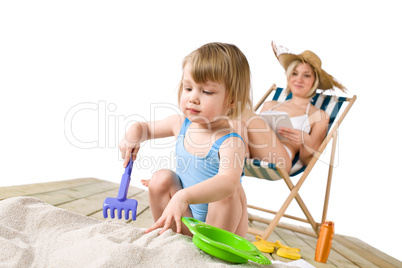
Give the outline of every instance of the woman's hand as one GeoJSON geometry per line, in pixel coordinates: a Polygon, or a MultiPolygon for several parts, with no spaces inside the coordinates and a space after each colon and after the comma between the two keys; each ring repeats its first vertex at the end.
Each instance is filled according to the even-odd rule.
{"type": "Polygon", "coordinates": [[[305,135],[309,135],[308,134],[300,130],[291,128],[284,127],[280,127],[278,131],[279,134],[287,139],[291,142],[299,146],[303,144],[305,136],[305,135]]]}
{"type": "Polygon", "coordinates": [[[172,228],[175,223],[177,233],[181,233],[181,218],[184,214],[188,208],[188,204],[185,200],[183,194],[183,189],[175,193],[164,210],[160,218],[149,228],[144,232],[147,233],[159,228],[163,229],[158,233],[161,234],[170,228],[172,228]]]}

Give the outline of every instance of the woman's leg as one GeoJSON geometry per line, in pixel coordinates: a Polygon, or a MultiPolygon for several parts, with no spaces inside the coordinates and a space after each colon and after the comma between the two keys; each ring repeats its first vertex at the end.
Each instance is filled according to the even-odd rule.
{"type": "Polygon", "coordinates": [[[207,216],[206,223],[231,232],[243,237],[246,235],[248,227],[248,223],[247,202],[245,193],[243,188],[239,183],[239,186],[235,193],[231,196],[225,199],[208,204],[208,212],[207,216]]]}
{"type": "MultiPolygon", "coordinates": [[[[174,194],[178,191],[182,189],[182,186],[179,178],[176,173],[170,170],[166,169],[162,169],[154,173],[152,177],[148,182],[149,195],[149,199],[151,211],[155,222],[159,219],[167,205],[171,199],[174,194]]],[[[186,226],[182,222],[182,234],[192,235],[186,226]]],[[[189,208],[188,208],[184,216],[189,217],[193,217],[189,208]]],[[[172,229],[176,230],[175,226],[172,226],[172,229]]]]}
{"type": "Polygon", "coordinates": [[[277,137],[274,131],[270,127],[268,123],[260,116],[253,112],[249,112],[242,115],[242,121],[247,129],[248,143],[249,150],[251,158],[256,158],[260,160],[269,162],[277,165],[284,168],[289,173],[292,165],[292,160],[283,145],[277,137]]]}

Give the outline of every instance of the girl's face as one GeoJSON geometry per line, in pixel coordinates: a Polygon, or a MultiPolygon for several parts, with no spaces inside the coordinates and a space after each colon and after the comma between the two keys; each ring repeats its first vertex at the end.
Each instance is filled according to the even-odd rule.
{"type": "Polygon", "coordinates": [[[315,74],[313,68],[307,63],[302,63],[297,66],[296,67],[293,72],[290,76],[288,81],[289,87],[293,95],[301,97],[305,97],[312,87],[315,81],[315,74]]]}
{"type": "Polygon", "coordinates": [[[190,66],[188,63],[183,70],[183,83],[182,94],[180,100],[180,107],[186,117],[193,122],[207,124],[218,120],[220,116],[226,116],[229,111],[229,107],[227,107],[226,96],[226,89],[224,83],[208,81],[205,83],[196,83],[191,76],[190,71],[190,66]]]}

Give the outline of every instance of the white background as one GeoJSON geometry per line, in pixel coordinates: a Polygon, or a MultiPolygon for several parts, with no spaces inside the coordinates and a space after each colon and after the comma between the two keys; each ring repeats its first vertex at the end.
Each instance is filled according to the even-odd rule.
{"type": "MultiPolygon", "coordinates": [[[[1,1],[0,8],[0,126],[0,186],[5,186],[90,177],[119,182],[123,171],[117,144],[126,127],[134,121],[157,119],[176,112],[176,87],[180,79],[182,58],[198,47],[209,42],[218,41],[236,44],[248,58],[251,68],[255,103],[273,82],[285,86],[284,71],[276,60],[270,47],[271,39],[297,53],[309,49],[319,55],[326,71],[333,75],[349,89],[349,95],[357,95],[358,99],[340,129],[338,152],[329,207],[328,219],[335,221],[336,233],[355,237],[401,260],[400,210],[401,198],[400,153],[401,149],[398,113],[401,94],[401,77],[400,73],[402,40],[399,36],[402,23],[396,1],[239,1],[14,1],[1,1]]],[[[134,171],[132,185],[139,185],[139,178],[149,178],[158,167],[173,167],[170,158],[173,149],[171,140],[166,139],[144,145],[134,171]]],[[[244,178],[244,184],[250,203],[278,206],[277,202],[284,200],[287,189],[279,184],[244,178]]],[[[301,195],[313,212],[313,216],[319,221],[324,188],[323,180],[326,175],[327,161],[324,156],[301,190],[301,195]]],[[[290,210],[300,213],[292,203],[290,210]]]]}

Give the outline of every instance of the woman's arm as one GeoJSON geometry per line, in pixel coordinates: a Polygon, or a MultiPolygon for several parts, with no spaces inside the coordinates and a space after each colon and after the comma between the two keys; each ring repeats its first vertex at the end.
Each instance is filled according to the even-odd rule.
{"type": "Polygon", "coordinates": [[[162,120],[149,122],[137,122],[130,126],[125,135],[121,140],[119,144],[119,148],[121,152],[121,155],[124,160],[123,164],[124,168],[128,163],[131,155],[132,155],[134,161],[137,154],[141,143],[147,140],[173,136],[177,134],[183,121],[183,116],[177,115],[173,115],[175,116],[170,116],[162,120]]]}
{"type": "Polygon", "coordinates": [[[321,110],[319,110],[312,115],[311,116],[311,121],[312,125],[311,129],[310,134],[303,132],[302,139],[302,143],[300,147],[299,156],[301,161],[303,165],[307,165],[310,161],[314,155],[314,154],[318,149],[325,137],[328,129],[329,117],[327,113],[321,110]]]}
{"type": "Polygon", "coordinates": [[[299,158],[303,165],[307,165],[310,161],[324,139],[326,135],[328,126],[329,118],[328,114],[321,110],[316,109],[318,110],[310,116],[309,120],[311,124],[311,130],[309,134],[301,130],[290,128],[283,127],[278,130],[279,135],[280,134],[294,144],[299,147],[299,158]]]}

